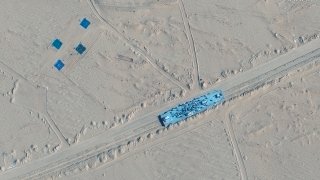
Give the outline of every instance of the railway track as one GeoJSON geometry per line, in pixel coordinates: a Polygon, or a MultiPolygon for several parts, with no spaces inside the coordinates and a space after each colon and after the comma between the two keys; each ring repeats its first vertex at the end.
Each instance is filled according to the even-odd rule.
{"type": "MultiPolygon", "coordinates": [[[[58,173],[67,168],[69,169],[101,153],[105,152],[109,149],[137,137],[142,134],[162,128],[157,118],[158,114],[176,104],[187,100],[207,92],[203,91],[197,91],[192,93],[188,96],[178,101],[173,102],[164,105],[157,110],[121,126],[109,130],[88,140],[84,141],[44,158],[37,160],[16,168],[8,170],[1,175],[0,174],[0,179],[41,179],[58,173]]],[[[225,80],[213,87],[207,90],[220,89],[225,92],[226,101],[244,93],[252,90],[277,78],[280,78],[289,73],[289,72],[307,64],[320,61],[320,40],[315,40],[309,43],[275,59],[245,72],[225,80]]]]}

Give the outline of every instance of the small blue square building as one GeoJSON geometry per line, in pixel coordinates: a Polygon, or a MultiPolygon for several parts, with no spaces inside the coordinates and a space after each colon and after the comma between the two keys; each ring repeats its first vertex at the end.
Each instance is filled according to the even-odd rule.
{"type": "Polygon", "coordinates": [[[81,22],[80,25],[85,29],[87,29],[91,23],[90,22],[88,19],[84,18],[81,22]]]}
{"type": "Polygon", "coordinates": [[[60,49],[63,43],[62,43],[60,39],[56,39],[52,42],[52,46],[56,48],[58,51],[60,49]]]}
{"type": "Polygon", "coordinates": [[[63,61],[59,59],[59,61],[58,59],[54,65],[55,68],[59,71],[64,67],[64,63],[62,62],[63,61]]]}
{"type": "Polygon", "coordinates": [[[81,55],[85,52],[86,48],[83,44],[79,43],[77,47],[74,49],[81,55]]]}

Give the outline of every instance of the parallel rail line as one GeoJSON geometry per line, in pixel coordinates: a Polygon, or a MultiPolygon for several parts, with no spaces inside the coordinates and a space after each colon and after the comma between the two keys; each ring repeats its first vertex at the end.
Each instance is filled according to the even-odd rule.
{"type": "MultiPolygon", "coordinates": [[[[40,159],[45,162],[45,163],[39,167],[35,166],[33,170],[32,166],[29,172],[27,167],[24,171],[27,173],[23,173],[14,174],[14,172],[19,172],[19,167],[4,173],[2,177],[10,179],[37,179],[49,176],[61,172],[62,170],[71,168],[78,165],[80,163],[107,151],[111,148],[116,147],[143,134],[162,128],[159,123],[157,117],[160,112],[156,111],[144,117],[117,128],[112,129],[99,137],[93,138],[73,146],[65,150],[52,155],[58,158],[57,160],[53,160],[46,162],[46,158],[40,159]],[[103,137],[107,138],[101,143],[103,137]],[[101,142],[95,142],[95,140],[100,140],[101,142]]],[[[231,83],[236,80],[231,81],[226,85],[222,82],[220,86],[217,86],[212,89],[219,89],[223,90],[227,101],[246,92],[253,90],[277,78],[281,78],[290,71],[312,62],[318,61],[320,58],[320,47],[308,53],[264,72],[258,73],[258,75],[247,79],[246,81],[235,84],[231,83]]],[[[250,73],[254,73],[262,69],[263,65],[262,65],[246,73],[240,74],[237,76],[250,76],[250,73]]],[[[266,64],[272,66],[272,63],[266,64]]],[[[203,94],[203,92],[199,93],[196,94],[203,94]]],[[[207,91],[213,90],[211,89],[207,91]]]]}

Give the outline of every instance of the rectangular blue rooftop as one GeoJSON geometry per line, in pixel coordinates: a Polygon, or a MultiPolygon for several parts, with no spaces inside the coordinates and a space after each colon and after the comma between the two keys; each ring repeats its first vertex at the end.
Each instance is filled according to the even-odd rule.
{"type": "Polygon", "coordinates": [[[64,63],[62,62],[63,61],[59,59],[59,61],[58,59],[54,65],[55,68],[59,71],[64,67],[64,63]]]}
{"type": "Polygon", "coordinates": [[[89,27],[90,23],[91,22],[87,19],[85,18],[81,21],[80,25],[85,29],[87,29],[89,27]]]}
{"type": "Polygon", "coordinates": [[[84,53],[86,49],[86,48],[83,44],[79,43],[77,47],[75,49],[80,55],[84,53]]]}
{"type": "Polygon", "coordinates": [[[61,40],[59,39],[55,39],[52,43],[53,48],[54,47],[58,50],[61,48],[62,44],[61,40]]]}

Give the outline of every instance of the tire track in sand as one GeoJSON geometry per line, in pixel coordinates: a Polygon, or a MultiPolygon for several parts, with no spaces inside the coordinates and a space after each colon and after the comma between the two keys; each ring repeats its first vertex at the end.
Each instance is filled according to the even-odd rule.
{"type": "Polygon", "coordinates": [[[198,85],[198,89],[200,89],[201,85],[200,79],[199,68],[198,60],[195,45],[193,35],[191,31],[190,24],[188,20],[187,14],[185,8],[183,0],[178,0],[179,4],[179,7],[182,19],[184,24],[185,30],[187,32],[185,32],[188,39],[189,49],[193,59],[193,65],[192,63],[194,70],[194,74],[196,77],[197,81],[196,81],[198,85]]]}
{"type": "Polygon", "coordinates": [[[233,127],[231,121],[236,117],[230,112],[229,112],[225,114],[230,116],[224,118],[224,121],[226,128],[227,133],[230,139],[231,146],[233,147],[234,153],[235,154],[239,169],[241,178],[242,180],[246,180],[248,179],[247,174],[246,167],[245,167],[243,158],[236,139],[233,127]]]}
{"type": "Polygon", "coordinates": [[[133,43],[119,31],[118,31],[116,27],[110,23],[107,19],[102,16],[95,4],[94,0],[87,0],[88,3],[94,14],[98,19],[104,23],[106,27],[110,27],[108,28],[115,33],[120,38],[126,42],[132,48],[144,57],[148,63],[150,63],[152,67],[156,70],[162,75],[174,84],[181,88],[181,89],[186,90],[187,88],[187,87],[177,80],[173,78],[162,70],[158,65],[153,62],[157,62],[154,59],[143,50],[133,43]]]}

